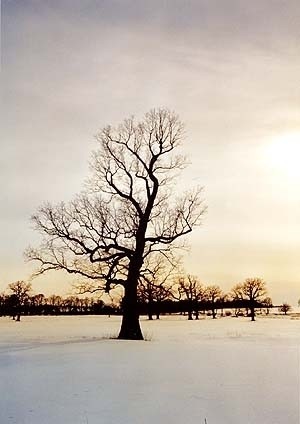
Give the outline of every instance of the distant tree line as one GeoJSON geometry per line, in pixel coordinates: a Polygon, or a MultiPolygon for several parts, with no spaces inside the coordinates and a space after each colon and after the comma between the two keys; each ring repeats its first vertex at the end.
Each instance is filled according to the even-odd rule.
{"type": "MultiPolygon", "coordinates": [[[[273,306],[272,300],[267,294],[266,285],[264,281],[258,278],[247,278],[244,283],[236,285],[229,293],[224,293],[218,285],[205,286],[193,275],[183,275],[173,279],[171,283],[164,280],[157,283],[148,279],[140,282],[138,292],[138,310],[140,315],[147,315],[150,321],[154,318],[159,319],[162,314],[181,314],[186,315],[188,320],[198,319],[204,314],[216,319],[217,315],[222,316],[233,315],[237,317],[242,316],[249,316],[254,322],[257,309],[268,315],[273,306]]],[[[122,315],[123,301],[113,301],[109,304],[105,303],[100,297],[73,295],[65,297],[53,294],[47,297],[43,293],[33,294],[31,284],[23,281],[18,281],[8,285],[8,292],[0,294],[0,316],[10,316],[19,322],[21,315],[85,315],[89,314],[102,315],[122,315]]],[[[291,309],[290,305],[284,303],[278,307],[280,313],[287,314],[291,309]]]]}
{"type": "Polygon", "coordinates": [[[41,293],[37,294],[32,294],[32,288],[30,283],[26,283],[23,281],[18,281],[8,286],[9,292],[0,294],[0,316],[10,316],[17,321],[20,321],[21,315],[73,315],[96,314],[117,314],[120,308],[117,306],[106,304],[102,299],[93,297],[80,297],[75,295],[64,297],[54,294],[48,297],[41,293]]]}
{"type": "Polygon", "coordinates": [[[139,286],[139,308],[141,314],[147,314],[149,319],[153,319],[154,314],[158,320],[161,313],[182,313],[187,314],[189,320],[198,319],[201,313],[205,313],[211,315],[214,320],[217,316],[218,311],[222,317],[225,315],[224,309],[233,310],[234,316],[249,315],[254,322],[255,318],[255,309],[263,309],[267,315],[273,306],[271,298],[267,296],[266,284],[261,278],[252,278],[246,279],[244,283],[234,286],[230,293],[224,293],[218,285],[214,285],[204,286],[196,276],[188,275],[182,275],[173,280],[172,284],[156,284],[155,282],[149,283],[145,286],[141,284],[139,286]]]}

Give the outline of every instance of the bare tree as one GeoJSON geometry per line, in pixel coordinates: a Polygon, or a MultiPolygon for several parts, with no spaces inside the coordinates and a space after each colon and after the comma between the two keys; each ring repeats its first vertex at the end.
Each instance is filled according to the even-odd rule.
{"type": "Polygon", "coordinates": [[[221,308],[221,317],[225,316],[224,315],[224,309],[226,306],[226,302],[229,300],[230,296],[229,294],[222,292],[219,299],[221,308]]]}
{"type": "Polygon", "coordinates": [[[286,314],[292,310],[292,309],[291,305],[285,302],[278,308],[280,310],[278,311],[284,313],[284,315],[288,315],[286,314]]]}
{"type": "Polygon", "coordinates": [[[230,296],[232,299],[236,304],[234,312],[235,316],[238,317],[241,313],[241,308],[238,306],[244,303],[243,285],[242,284],[238,284],[234,286],[231,291],[230,296]]]}
{"type": "Polygon", "coordinates": [[[173,288],[174,284],[174,275],[179,265],[180,259],[175,257],[166,259],[162,254],[156,254],[147,257],[141,270],[138,291],[139,299],[143,302],[147,303],[148,309],[148,316],[149,320],[153,320],[153,314],[156,313],[156,319],[160,319],[160,307],[162,302],[171,298],[175,298],[173,288]]]}
{"type": "Polygon", "coordinates": [[[40,314],[43,310],[43,306],[45,302],[45,298],[44,294],[40,293],[32,296],[31,295],[30,302],[31,306],[35,308],[35,310],[39,312],[40,314]]]}
{"type": "Polygon", "coordinates": [[[213,320],[214,319],[216,319],[216,303],[221,300],[221,299],[223,295],[222,291],[219,286],[215,285],[211,285],[213,286],[208,286],[206,289],[206,295],[208,303],[209,304],[212,311],[213,320]]]}
{"type": "Polygon", "coordinates": [[[255,321],[255,308],[258,302],[262,303],[267,293],[266,286],[265,282],[259,278],[247,278],[244,283],[235,287],[236,291],[242,299],[247,300],[249,306],[251,319],[253,321],[255,321]]]}
{"type": "Polygon", "coordinates": [[[0,316],[4,315],[6,311],[7,300],[7,295],[3,292],[1,293],[0,294],[0,316]]]}
{"type": "Polygon", "coordinates": [[[16,314],[17,318],[16,321],[20,321],[22,310],[26,303],[29,299],[30,292],[32,288],[31,284],[23,281],[18,281],[8,285],[9,290],[11,291],[14,296],[15,300],[15,306],[16,314]]]}
{"type": "Polygon", "coordinates": [[[178,289],[181,299],[186,300],[188,308],[188,320],[193,320],[193,312],[195,312],[196,319],[200,318],[199,317],[199,303],[206,299],[205,289],[196,276],[188,275],[186,277],[184,276],[179,277],[178,282],[178,289]]]}
{"type": "Polygon", "coordinates": [[[164,109],[149,111],[141,122],[136,122],[134,118],[127,119],[116,128],[106,127],[99,132],[96,137],[100,147],[93,155],[91,164],[92,174],[87,191],[68,204],[62,203],[57,206],[46,204],[32,217],[36,227],[44,237],[42,244],[38,249],[29,248],[26,254],[29,259],[40,263],[36,275],[52,270],[62,270],[85,277],[96,282],[99,288],[108,292],[114,287],[120,285],[124,288],[123,309],[123,317],[119,337],[123,339],[143,339],[139,321],[137,303],[137,289],[144,260],[155,252],[159,252],[167,257],[172,248],[180,246],[179,239],[191,232],[194,226],[199,224],[205,210],[201,196],[201,188],[187,192],[181,197],[176,195],[174,188],[176,174],[185,166],[184,156],[174,154],[183,137],[183,126],[176,114],[164,109]]]}
{"type": "Polygon", "coordinates": [[[270,311],[270,310],[273,306],[273,302],[271,298],[272,297],[267,297],[262,301],[263,303],[263,305],[265,308],[266,315],[269,315],[270,311]]]}

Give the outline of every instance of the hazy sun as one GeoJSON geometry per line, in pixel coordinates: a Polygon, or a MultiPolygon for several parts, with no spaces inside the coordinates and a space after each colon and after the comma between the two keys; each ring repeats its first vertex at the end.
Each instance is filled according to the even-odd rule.
{"type": "Polygon", "coordinates": [[[265,152],[265,158],[273,170],[284,174],[289,177],[294,178],[300,178],[300,133],[291,133],[287,134],[283,134],[273,139],[267,144],[265,152]]]}

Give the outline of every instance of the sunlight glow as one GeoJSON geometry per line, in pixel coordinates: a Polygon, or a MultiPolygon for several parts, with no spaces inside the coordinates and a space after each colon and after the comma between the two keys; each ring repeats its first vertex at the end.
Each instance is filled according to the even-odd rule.
{"type": "Polygon", "coordinates": [[[291,133],[287,134],[283,134],[275,138],[270,142],[267,145],[264,153],[265,159],[272,170],[281,174],[281,176],[285,176],[292,179],[300,179],[300,133],[291,133]]]}

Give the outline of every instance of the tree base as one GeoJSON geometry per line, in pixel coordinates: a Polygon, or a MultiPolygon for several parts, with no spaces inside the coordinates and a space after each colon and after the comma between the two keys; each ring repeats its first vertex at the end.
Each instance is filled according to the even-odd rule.
{"type": "Polygon", "coordinates": [[[140,323],[138,317],[127,317],[124,315],[122,319],[122,322],[120,331],[118,337],[118,339],[129,340],[144,340],[144,338],[141,330],[140,323]]]}

